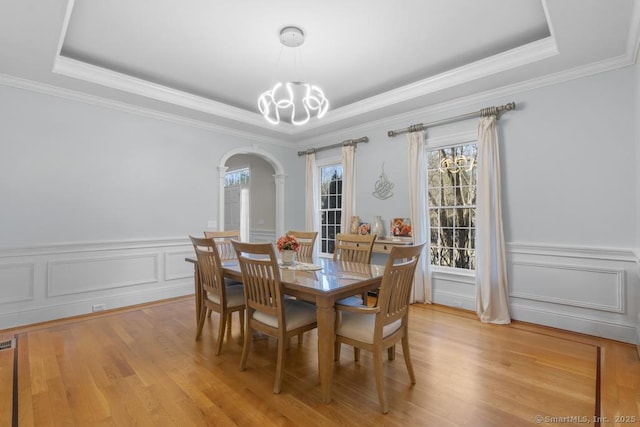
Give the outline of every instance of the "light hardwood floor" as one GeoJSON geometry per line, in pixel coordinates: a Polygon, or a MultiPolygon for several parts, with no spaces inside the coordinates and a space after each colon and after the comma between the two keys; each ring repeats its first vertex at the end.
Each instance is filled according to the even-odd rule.
{"type": "MultiPolygon", "coordinates": [[[[0,331],[0,340],[17,336],[19,426],[154,425],[328,426],[332,425],[455,426],[584,425],[585,419],[593,426],[596,413],[607,420],[600,425],[640,425],[640,364],[635,346],[518,322],[505,326],[480,324],[474,314],[441,306],[413,305],[410,314],[410,342],[417,384],[411,387],[400,349],[394,362],[385,361],[386,387],[390,404],[390,414],[382,415],[379,410],[370,353],[363,352],[359,364],[353,361],[353,350],[345,345],[339,362],[335,366],[332,403],[320,404],[316,350],[316,332],[307,333],[300,344],[294,337],[288,350],[282,394],[272,394],[277,344],[271,338],[255,337],[246,372],[239,372],[241,345],[237,315],[233,320],[232,340],[225,342],[220,356],[214,356],[216,314],[206,321],[202,341],[194,341],[195,321],[193,298],[186,298],[18,329],[0,331]],[[600,408],[595,408],[598,395],[602,398],[600,408]]],[[[0,352],[0,426],[12,425],[13,349],[0,352]]]]}

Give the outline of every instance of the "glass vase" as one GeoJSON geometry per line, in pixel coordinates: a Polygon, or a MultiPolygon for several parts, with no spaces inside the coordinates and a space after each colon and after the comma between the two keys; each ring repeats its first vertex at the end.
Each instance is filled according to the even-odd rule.
{"type": "Polygon", "coordinates": [[[371,233],[377,236],[377,239],[384,237],[384,226],[380,216],[374,216],[374,218],[371,233]]]}

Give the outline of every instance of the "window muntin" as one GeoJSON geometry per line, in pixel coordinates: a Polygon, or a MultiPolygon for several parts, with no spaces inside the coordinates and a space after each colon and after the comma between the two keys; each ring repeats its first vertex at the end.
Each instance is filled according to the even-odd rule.
{"type": "Polygon", "coordinates": [[[320,254],[332,254],[334,251],[336,235],[340,232],[340,228],[342,211],[342,177],[343,173],[341,164],[337,163],[320,167],[320,189],[319,193],[320,199],[320,208],[319,212],[320,216],[320,254]]]}
{"type": "Polygon", "coordinates": [[[226,187],[230,187],[238,185],[247,184],[249,183],[250,173],[250,168],[244,168],[224,173],[225,177],[224,186],[226,187]]]}
{"type": "Polygon", "coordinates": [[[431,248],[430,259],[432,265],[470,270],[475,270],[476,187],[477,183],[477,143],[469,143],[450,147],[427,150],[427,169],[430,231],[431,248]]]}

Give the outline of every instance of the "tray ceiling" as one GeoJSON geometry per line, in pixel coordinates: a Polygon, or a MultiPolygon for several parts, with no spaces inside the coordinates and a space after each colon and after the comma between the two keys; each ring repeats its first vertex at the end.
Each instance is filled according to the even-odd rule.
{"type": "Polygon", "coordinates": [[[265,1],[155,0],[65,1],[13,0],[0,4],[0,53],[12,61],[0,63],[0,73],[93,96],[235,130],[291,142],[312,137],[369,121],[537,79],[587,74],[634,63],[638,41],[638,9],[632,0],[455,0],[345,1],[302,2],[291,0],[265,1]],[[304,80],[321,86],[332,104],[324,120],[314,120],[302,127],[269,124],[258,114],[257,97],[279,80],[304,80]],[[305,43],[297,49],[282,47],[277,35],[287,25],[298,25],[305,33],[305,43]]]}

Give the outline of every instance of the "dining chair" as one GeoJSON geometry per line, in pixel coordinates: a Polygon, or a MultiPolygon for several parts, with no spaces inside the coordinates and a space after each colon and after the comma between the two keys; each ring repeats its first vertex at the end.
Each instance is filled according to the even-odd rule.
{"type": "Polygon", "coordinates": [[[226,261],[233,260],[237,259],[235,251],[231,242],[231,240],[240,240],[240,230],[232,230],[228,231],[204,231],[205,238],[214,238],[217,246],[221,261],[226,261]]]}
{"type": "Polygon", "coordinates": [[[336,236],[333,257],[334,260],[339,260],[349,262],[363,263],[367,264],[370,263],[373,247],[377,235],[363,235],[339,233],[336,236]]]}
{"type": "Polygon", "coordinates": [[[383,414],[389,411],[384,387],[383,352],[387,349],[390,361],[394,359],[396,342],[401,341],[405,362],[412,385],[416,382],[410,356],[408,329],[410,296],[417,263],[424,244],[401,247],[393,247],[387,260],[376,306],[371,307],[344,305],[336,305],[336,337],[334,355],[336,361],[340,360],[340,351],[342,343],[354,346],[354,357],[358,362],[360,349],[372,351],[376,386],[381,407],[383,414]]]}
{"type": "MultiPolygon", "coordinates": [[[[213,238],[202,238],[190,236],[197,258],[199,277],[202,289],[201,306],[199,310],[199,315],[196,334],[196,340],[200,339],[207,314],[212,311],[219,313],[219,322],[216,351],[216,355],[220,354],[224,337],[225,328],[227,322],[231,323],[231,316],[233,312],[239,312],[241,334],[244,334],[244,313],[245,309],[244,290],[243,286],[227,286],[223,278],[223,269],[217,246],[213,238]]],[[[228,337],[231,338],[231,331],[229,327],[228,337]]]]}
{"type": "Polygon", "coordinates": [[[297,255],[298,259],[304,262],[313,262],[313,255],[314,247],[318,232],[312,231],[297,231],[291,230],[287,232],[287,235],[293,235],[299,241],[300,245],[297,255]]]}
{"type": "MultiPolygon", "coordinates": [[[[219,255],[222,262],[235,261],[237,260],[235,251],[231,242],[231,240],[240,240],[240,230],[231,230],[227,231],[204,231],[205,238],[212,238],[215,240],[219,255]]],[[[242,285],[242,282],[224,276],[224,279],[226,286],[242,285]]],[[[228,322],[228,336],[230,336],[232,327],[231,316],[228,322]]],[[[213,312],[207,308],[207,315],[209,318],[213,312]]]]}
{"type": "MultiPolygon", "coordinates": [[[[353,262],[357,263],[370,264],[373,247],[377,235],[361,235],[340,233],[336,235],[333,257],[334,260],[340,260],[346,262],[353,262]]],[[[366,292],[360,295],[361,300],[356,296],[348,297],[337,302],[342,304],[359,305],[367,305],[368,293],[366,292]]]]}
{"type": "Polygon", "coordinates": [[[240,370],[245,371],[252,340],[251,330],[255,330],[276,338],[278,344],[274,393],[280,393],[283,379],[283,368],[289,339],[294,336],[317,327],[316,309],[314,305],[295,299],[285,299],[282,292],[278,260],[272,243],[245,243],[233,240],[233,245],[236,251],[240,266],[245,290],[246,322],[247,330],[244,336],[244,343],[241,357],[240,370]]]}

